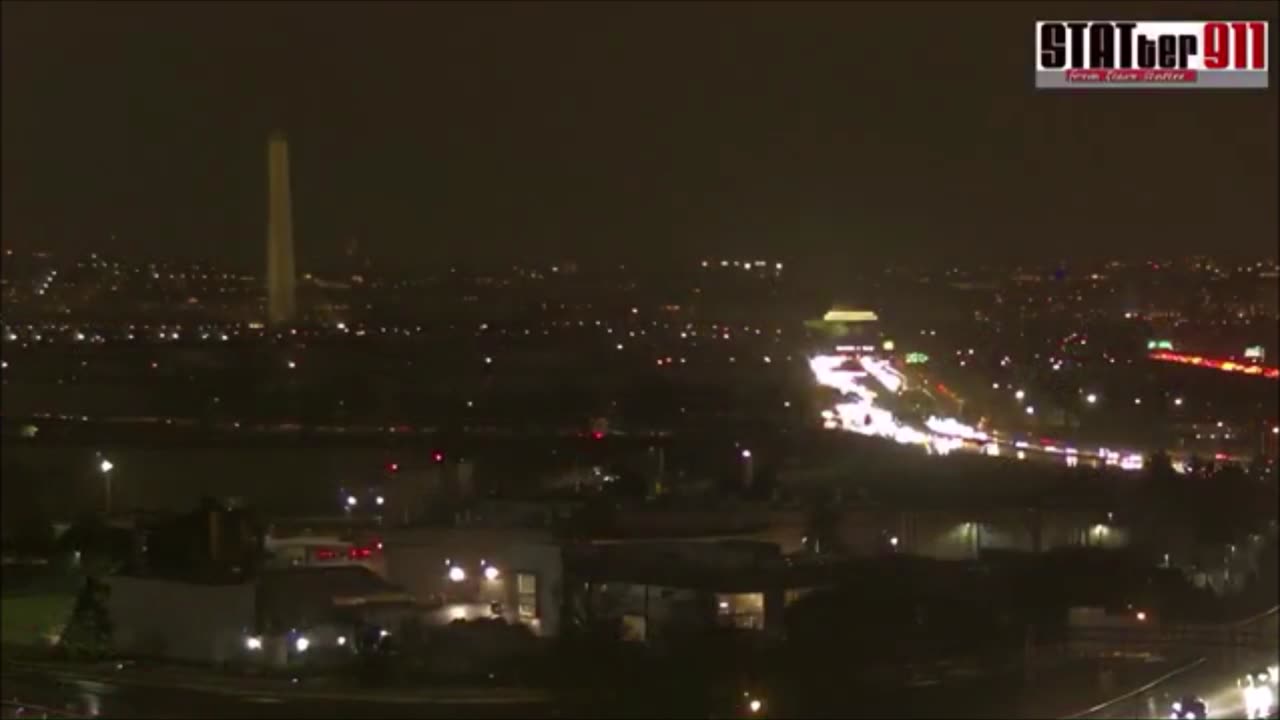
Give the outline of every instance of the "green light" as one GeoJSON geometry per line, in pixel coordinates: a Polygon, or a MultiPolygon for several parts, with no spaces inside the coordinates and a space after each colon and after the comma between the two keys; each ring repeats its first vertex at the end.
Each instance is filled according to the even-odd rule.
{"type": "Polygon", "coordinates": [[[927,354],[916,352],[906,354],[905,359],[905,364],[924,364],[928,362],[929,358],[927,354]]]}
{"type": "Polygon", "coordinates": [[[1261,360],[1265,358],[1265,349],[1260,345],[1256,345],[1245,348],[1244,357],[1248,359],[1254,359],[1261,360]]]}
{"type": "Polygon", "coordinates": [[[1148,350],[1168,350],[1172,351],[1174,348],[1172,341],[1164,339],[1154,339],[1146,341],[1148,350]]]}

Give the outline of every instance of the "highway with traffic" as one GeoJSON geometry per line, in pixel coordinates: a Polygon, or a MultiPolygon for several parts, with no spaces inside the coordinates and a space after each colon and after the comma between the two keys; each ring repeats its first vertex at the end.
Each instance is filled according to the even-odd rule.
{"type": "MultiPolygon", "coordinates": [[[[808,361],[817,384],[839,391],[840,400],[821,412],[824,428],[892,440],[900,444],[918,447],[932,455],[949,455],[957,452],[1053,463],[1067,466],[1106,467],[1129,471],[1143,470],[1147,454],[1134,448],[1104,447],[1077,447],[1067,441],[969,425],[959,419],[939,414],[913,420],[900,410],[900,396],[911,386],[912,380],[886,359],[870,354],[833,353],[816,355],[808,361]]],[[[1172,457],[1175,470],[1183,470],[1182,458],[1172,457]]],[[[1034,415],[1035,407],[1027,404],[1023,411],[1034,415]]],[[[1242,460],[1223,456],[1221,460],[1242,460]]],[[[1019,390],[1016,398],[1023,400],[1019,390]]]]}

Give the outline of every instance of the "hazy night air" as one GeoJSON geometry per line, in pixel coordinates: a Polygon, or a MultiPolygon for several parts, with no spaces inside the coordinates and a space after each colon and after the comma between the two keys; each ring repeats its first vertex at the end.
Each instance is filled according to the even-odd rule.
{"type": "MultiPolygon", "coordinates": [[[[1005,3],[621,4],[585,13],[575,5],[431,4],[151,4],[5,3],[3,39],[3,241],[6,247],[48,247],[224,260],[246,268],[258,267],[264,214],[260,147],[270,129],[285,128],[291,140],[299,271],[339,264],[351,236],[375,260],[405,268],[566,258],[660,266],[701,257],[788,254],[794,272],[831,276],[865,259],[954,261],[976,256],[1038,261],[1078,256],[1186,254],[1236,246],[1242,254],[1268,252],[1276,243],[1277,90],[1246,93],[1090,96],[1037,93],[1026,81],[1035,20],[1112,17],[1109,3],[1005,3]]],[[[1277,18],[1275,3],[1128,4],[1133,18],[1277,18]]]]}
{"type": "Polygon", "coordinates": [[[759,2],[65,1],[0,3],[0,717],[419,718],[1275,718],[1280,649],[1280,270],[1275,2],[759,2]]]}

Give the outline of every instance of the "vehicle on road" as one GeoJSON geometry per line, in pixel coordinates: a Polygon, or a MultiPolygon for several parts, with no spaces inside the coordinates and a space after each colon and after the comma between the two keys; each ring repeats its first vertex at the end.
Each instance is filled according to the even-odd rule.
{"type": "Polygon", "coordinates": [[[1276,675],[1275,668],[1259,668],[1251,671],[1236,681],[1241,690],[1243,702],[1246,712],[1246,717],[1251,720],[1271,717],[1275,710],[1275,691],[1276,675]]]}
{"type": "Polygon", "coordinates": [[[1206,702],[1201,698],[1194,696],[1186,696],[1178,700],[1173,702],[1170,718],[1178,720],[1205,720],[1208,716],[1208,707],[1206,702]]]}

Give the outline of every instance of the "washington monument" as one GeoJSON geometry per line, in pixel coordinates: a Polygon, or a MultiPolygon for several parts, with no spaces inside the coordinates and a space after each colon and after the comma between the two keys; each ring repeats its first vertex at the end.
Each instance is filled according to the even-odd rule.
{"type": "Polygon", "coordinates": [[[296,283],[292,227],[289,165],[287,140],[282,132],[276,131],[270,137],[268,143],[268,198],[267,265],[268,321],[273,325],[290,324],[296,317],[296,283]]]}

